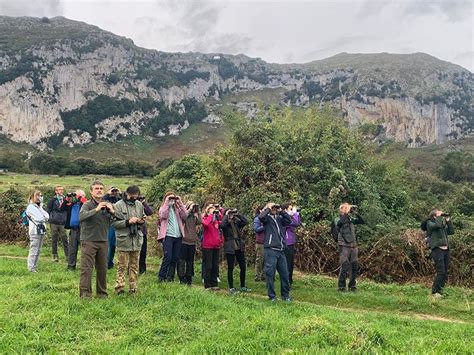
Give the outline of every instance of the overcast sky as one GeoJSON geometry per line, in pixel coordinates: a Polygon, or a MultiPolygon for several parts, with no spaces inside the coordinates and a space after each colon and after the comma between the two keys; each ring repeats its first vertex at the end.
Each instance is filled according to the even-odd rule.
{"type": "Polygon", "coordinates": [[[61,16],[90,23],[117,34],[131,38],[137,45],[164,51],[181,51],[219,52],[233,54],[243,53],[253,57],[259,57],[269,62],[287,63],[292,62],[306,62],[327,57],[342,52],[370,53],[375,52],[405,53],[424,52],[455,63],[474,71],[474,44],[473,40],[474,0],[325,0],[292,1],[246,0],[67,0],[0,0],[0,14],[12,16],[61,16]]]}

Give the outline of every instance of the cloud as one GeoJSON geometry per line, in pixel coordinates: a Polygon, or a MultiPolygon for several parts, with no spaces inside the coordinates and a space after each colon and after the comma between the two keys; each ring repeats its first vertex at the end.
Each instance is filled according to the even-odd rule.
{"type": "Polygon", "coordinates": [[[33,0],[35,1],[27,0],[0,0],[0,15],[9,16],[30,16],[41,17],[45,16],[50,17],[61,15],[63,14],[63,5],[60,0],[33,0]]]}
{"type": "Polygon", "coordinates": [[[404,13],[415,16],[421,16],[429,14],[440,14],[445,16],[451,22],[461,21],[469,17],[472,17],[473,4],[471,0],[422,0],[424,1],[416,0],[412,0],[407,2],[404,13]]]}
{"type": "Polygon", "coordinates": [[[469,52],[464,52],[459,54],[454,57],[454,61],[472,72],[474,72],[474,51],[467,51],[469,52]]]}

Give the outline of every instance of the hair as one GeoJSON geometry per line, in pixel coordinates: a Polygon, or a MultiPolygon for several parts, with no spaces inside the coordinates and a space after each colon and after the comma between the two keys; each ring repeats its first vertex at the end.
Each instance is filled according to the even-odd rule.
{"type": "Polygon", "coordinates": [[[97,180],[96,180],[92,182],[90,186],[90,191],[94,190],[93,189],[93,186],[95,186],[99,185],[104,187],[104,185],[101,181],[97,180]]]}
{"type": "Polygon", "coordinates": [[[162,204],[163,206],[165,202],[167,197],[171,195],[177,195],[172,191],[167,191],[164,195],[162,202],[162,204]]]}
{"type": "Polygon", "coordinates": [[[346,202],[342,203],[339,207],[339,211],[341,211],[343,207],[348,206],[350,206],[350,204],[346,202]]]}
{"type": "Polygon", "coordinates": [[[63,188],[64,189],[62,185],[56,185],[55,188],[55,194],[57,190],[59,188],[63,188]]]}
{"type": "Polygon", "coordinates": [[[281,205],[282,210],[287,210],[288,208],[291,204],[292,203],[285,203],[281,205]]]}
{"type": "Polygon", "coordinates": [[[29,201],[30,203],[34,203],[34,199],[36,195],[41,194],[41,191],[37,190],[35,190],[30,194],[28,202],[29,201]]]}
{"type": "Polygon", "coordinates": [[[80,189],[77,189],[75,193],[77,193],[75,194],[81,196],[85,197],[85,193],[84,190],[80,189]]]}
{"type": "Polygon", "coordinates": [[[126,193],[129,194],[140,194],[140,188],[136,185],[132,185],[130,186],[126,189],[126,193]]]}
{"type": "Polygon", "coordinates": [[[256,205],[255,208],[255,213],[256,215],[261,213],[261,212],[263,208],[263,206],[261,205],[256,205]]]}
{"type": "Polygon", "coordinates": [[[431,210],[428,216],[429,219],[433,219],[435,217],[438,210],[439,209],[434,208],[436,209],[431,210]]]}

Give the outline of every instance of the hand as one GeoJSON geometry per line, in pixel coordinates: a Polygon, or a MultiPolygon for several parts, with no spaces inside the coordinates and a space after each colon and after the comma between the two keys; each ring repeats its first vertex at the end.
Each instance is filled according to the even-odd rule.
{"type": "Polygon", "coordinates": [[[266,205],[266,209],[267,209],[271,210],[275,204],[276,203],[269,203],[266,205]]]}
{"type": "Polygon", "coordinates": [[[115,212],[115,211],[112,204],[108,202],[106,202],[106,206],[108,210],[109,213],[114,214],[115,212]]]}
{"type": "Polygon", "coordinates": [[[102,202],[100,202],[95,209],[98,213],[102,208],[107,207],[108,207],[108,203],[104,201],[102,202]]]}
{"type": "Polygon", "coordinates": [[[436,212],[436,217],[438,217],[442,215],[444,213],[442,211],[438,210],[436,212]]]}
{"type": "Polygon", "coordinates": [[[140,219],[136,217],[132,217],[128,220],[129,224],[137,224],[140,220],[140,219]]]}

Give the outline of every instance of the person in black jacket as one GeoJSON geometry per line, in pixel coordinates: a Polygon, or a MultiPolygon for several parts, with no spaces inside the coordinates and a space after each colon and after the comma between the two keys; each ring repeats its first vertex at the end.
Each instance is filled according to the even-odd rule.
{"type": "Polygon", "coordinates": [[[228,281],[229,291],[232,295],[238,292],[234,287],[233,282],[233,272],[236,259],[239,264],[240,272],[240,292],[250,292],[252,289],[247,288],[245,283],[246,275],[245,244],[245,240],[242,234],[241,229],[248,224],[248,222],[244,215],[238,213],[237,209],[228,209],[225,213],[225,215],[221,223],[220,228],[224,237],[224,251],[226,255],[228,270],[228,281]]]}
{"type": "Polygon", "coordinates": [[[64,199],[63,193],[64,191],[63,187],[59,185],[55,187],[55,194],[53,198],[48,202],[46,211],[47,211],[50,217],[49,220],[51,230],[52,244],[52,253],[54,262],[59,262],[58,251],[58,239],[61,239],[62,244],[64,252],[66,259],[68,258],[68,241],[64,226],[65,226],[67,216],[67,212],[61,209],[64,199]]]}
{"type": "Polygon", "coordinates": [[[259,216],[260,220],[264,226],[265,230],[264,251],[264,269],[266,277],[266,282],[269,300],[276,301],[276,296],[274,288],[275,271],[279,272],[281,283],[281,296],[286,301],[291,301],[288,268],[286,258],[284,252],[285,246],[285,235],[286,227],[291,224],[291,218],[286,211],[282,211],[279,205],[269,202],[259,216]]]}
{"type": "Polygon", "coordinates": [[[358,271],[358,248],[357,239],[355,233],[355,229],[354,225],[365,223],[359,214],[356,212],[357,206],[353,206],[347,203],[342,203],[339,208],[340,215],[333,222],[332,228],[339,248],[340,266],[340,272],[338,282],[338,290],[342,292],[346,292],[346,281],[350,272],[349,289],[351,291],[357,291],[356,284],[356,279],[358,271]]]}

